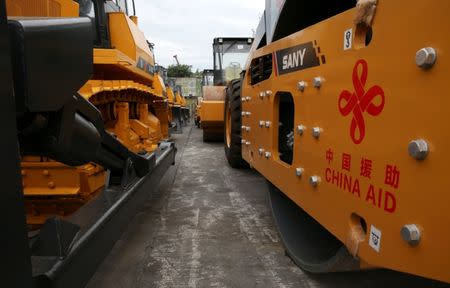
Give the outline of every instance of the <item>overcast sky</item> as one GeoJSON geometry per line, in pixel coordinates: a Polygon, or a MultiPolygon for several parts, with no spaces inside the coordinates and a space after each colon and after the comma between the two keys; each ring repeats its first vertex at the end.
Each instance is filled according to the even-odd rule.
{"type": "Polygon", "coordinates": [[[193,65],[193,71],[207,69],[212,69],[212,42],[214,37],[250,37],[257,26],[264,9],[265,0],[135,0],[140,29],[144,31],[147,39],[155,44],[155,52],[156,62],[165,67],[176,63],[172,55],[177,55],[181,64],[193,65]]]}

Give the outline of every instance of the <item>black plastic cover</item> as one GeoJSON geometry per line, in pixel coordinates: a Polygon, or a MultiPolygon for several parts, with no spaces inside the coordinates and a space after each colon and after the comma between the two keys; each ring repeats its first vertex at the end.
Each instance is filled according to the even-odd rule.
{"type": "Polygon", "coordinates": [[[8,20],[13,56],[14,85],[16,97],[16,108],[19,113],[27,111],[33,112],[54,111],[61,109],[64,104],[91,76],[93,69],[93,38],[91,21],[87,18],[35,18],[21,19],[13,18],[8,20]]]}
{"type": "Polygon", "coordinates": [[[2,250],[0,253],[2,262],[0,271],[1,287],[12,287],[31,288],[32,286],[30,253],[28,249],[28,243],[26,227],[24,201],[22,189],[22,181],[20,171],[20,165],[16,124],[15,119],[14,99],[12,83],[12,72],[8,31],[6,16],[5,0],[0,0],[0,96],[2,100],[0,107],[0,129],[2,132],[2,139],[0,142],[0,169],[1,173],[0,180],[2,184],[2,193],[0,204],[0,225],[2,229],[0,240],[0,246],[2,250]]]}

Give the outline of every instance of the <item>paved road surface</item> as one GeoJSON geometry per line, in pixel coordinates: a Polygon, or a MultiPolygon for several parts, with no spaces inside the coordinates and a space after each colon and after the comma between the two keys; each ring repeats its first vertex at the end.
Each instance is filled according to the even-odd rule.
{"type": "Polygon", "coordinates": [[[234,170],[228,167],[223,152],[223,143],[202,143],[201,129],[186,127],[183,135],[174,136],[178,147],[177,164],[169,169],[162,181],[158,194],[147,201],[90,282],[88,288],[157,287],[270,287],[340,288],[387,287],[412,288],[449,287],[426,280],[391,271],[377,271],[320,275],[312,275],[302,271],[286,256],[273,222],[266,198],[267,189],[264,179],[253,170],[234,170]]]}

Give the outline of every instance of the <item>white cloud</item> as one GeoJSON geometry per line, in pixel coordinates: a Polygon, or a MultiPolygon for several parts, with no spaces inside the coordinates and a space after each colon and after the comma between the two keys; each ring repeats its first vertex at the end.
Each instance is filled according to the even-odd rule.
{"type": "Polygon", "coordinates": [[[135,0],[140,29],[144,32],[149,41],[155,44],[156,61],[161,65],[166,66],[175,63],[173,55],[177,55],[182,64],[192,65],[194,70],[212,68],[212,42],[214,37],[245,37],[252,36],[252,32],[257,26],[264,9],[265,0],[227,0],[223,1],[211,0],[165,0],[161,1],[147,0],[135,0]]]}

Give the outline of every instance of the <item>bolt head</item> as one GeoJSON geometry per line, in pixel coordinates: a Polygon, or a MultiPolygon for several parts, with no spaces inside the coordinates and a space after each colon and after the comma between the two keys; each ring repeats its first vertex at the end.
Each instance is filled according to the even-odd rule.
{"type": "Polygon", "coordinates": [[[246,142],[246,140],[245,139],[241,139],[241,144],[245,144],[246,142]]]}
{"type": "Polygon", "coordinates": [[[247,141],[246,140],[245,145],[249,146],[251,143],[250,141],[247,141]]]}
{"type": "Polygon", "coordinates": [[[401,230],[401,235],[404,241],[406,241],[409,245],[414,246],[419,244],[421,237],[421,233],[419,228],[414,224],[407,224],[409,225],[404,225],[401,230]]]}
{"type": "Polygon", "coordinates": [[[248,118],[251,114],[252,113],[247,111],[246,114],[246,115],[248,118]]]}
{"type": "Polygon", "coordinates": [[[424,69],[430,68],[435,64],[437,57],[437,53],[435,49],[431,47],[425,47],[427,48],[423,48],[418,51],[417,51],[415,59],[416,63],[417,66],[424,69]]]}
{"type": "Polygon", "coordinates": [[[265,127],[268,128],[271,126],[271,122],[270,121],[266,121],[265,123],[265,127]]]}
{"type": "Polygon", "coordinates": [[[245,116],[246,114],[245,110],[244,112],[243,110],[241,113],[241,116],[245,116]]]}
{"type": "Polygon", "coordinates": [[[297,132],[299,135],[303,135],[304,132],[306,128],[304,125],[298,125],[297,128],[297,132]]]}
{"type": "Polygon", "coordinates": [[[265,158],[270,158],[271,156],[271,152],[267,151],[265,153],[265,158]]]}
{"type": "Polygon", "coordinates": [[[408,148],[409,155],[417,160],[424,160],[427,156],[429,152],[429,147],[427,143],[424,139],[416,139],[418,140],[414,140],[409,143],[408,148]]]}
{"type": "Polygon", "coordinates": [[[301,81],[297,83],[297,87],[299,91],[303,92],[307,86],[307,83],[305,81],[301,81]]]}
{"type": "Polygon", "coordinates": [[[251,99],[252,98],[248,96],[244,98],[246,98],[246,101],[250,101],[251,99]]]}
{"type": "Polygon", "coordinates": [[[259,126],[262,127],[265,125],[265,121],[261,120],[259,122],[259,126]]]}
{"type": "Polygon", "coordinates": [[[267,90],[266,92],[265,90],[265,96],[269,97],[273,94],[271,90],[267,90]]]}
{"type": "Polygon", "coordinates": [[[266,96],[265,91],[263,91],[259,93],[259,96],[260,98],[264,98],[266,96]]]}
{"type": "Polygon", "coordinates": [[[251,130],[252,129],[248,126],[246,127],[245,128],[246,132],[250,132],[251,130]]]}
{"type": "Polygon", "coordinates": [[[296,169],[296,175],[297,177],[301,177],[302,176],[304,172],[304,168],[299,167],[297,168],[296,169]]]}
{"type": "Polygon", "coordinates": [[[259,148],[258,151],[259,155],[262,156],[263,155],[265,150],[263,148],[259,148]]]}
{"type": "Polygon", "coordinates": [[[319,138],[321,133],[321,129],[319,127],[316,127],[312,128],[312,136],[317,139],[319,138]]]}
{"type": "Polygon", "coordinates": [[[316,88],[320,88],[322,85],[323,79],[319,76],[320,77],[315,77],[313,80],[313,86],[316,88]]]}
{"type": "Polygon", "coordinates": [[[246,128],[246,126],[241,126],[241,130],[245,130],[246,128]]]}
{"type": "Polygon", "coordinates": [[[241,102],[246,102],[247,101],[246,97],[242,97],[241,100],[241,102]]]}
{"type": "Polygon", "coordinates": [[[317,187],[320,181],[320,177],[315,175],[313,176],[311,176],[309,180],[311,186],[316,187],[317,187]]]}

